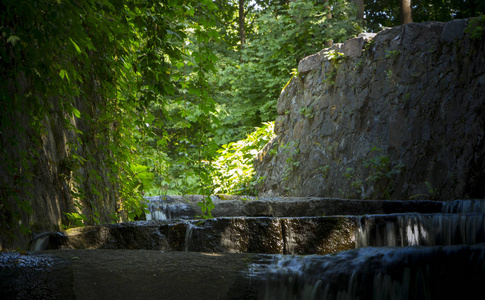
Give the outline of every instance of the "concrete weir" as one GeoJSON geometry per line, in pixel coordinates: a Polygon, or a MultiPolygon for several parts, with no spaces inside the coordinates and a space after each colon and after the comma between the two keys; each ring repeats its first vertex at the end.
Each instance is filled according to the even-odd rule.
{"type": "Polygon", "coordinates": [[[205,220],[195,219],[192,212],[201,198],[195,197],[163,197],[151,198],[150,209],[154,216],[160,216],[159,220],[142,221],[127,223],[75,228],[63,232],[49,233],[40,236],[33,242],[32,249],[40,250],[45,249],[144,249],[170,251],[181,251],[242,253],[301,254],[327,254],[355,248],[357,239],[363,231],[360,227],[366,215],[378,215],[374,218],[389,218],[387,214],[436,213],[444,211],[445,203],[434,201],[383,201],[316,198],[273,198],[249,200],[224,200],[214,199],[215,207],[213,211],[214,219],[205,220]],[[171,210],[171,219],[163,211],[171,210]]]}
{"type": "Polygon", "coordinates": [[[472,299],[481,292],[481,283],[485,277],[485,249],[483,245],[461,246],[431,247],[378,248],[370,247],[340,252],[334,255],[319,255],[301,256],[237,253],[167,252],[151,250],[53,250],[23,254],[7,252],[0,254],[0,299],[84,299],[100,300],[115,299],[163,299],[167,300],[206,299],[226,300],[275,299],[460,299],[472,299]]]}
{"type": "MultiPolygon", "coordinates": [[[[215,207],[211,212],[214,217],[278,217],[289,217],[345,215],[382,214],[411,212],[422,213],[432,213],[441,212],[445,203],[438,201],[393,201],[371,200],[360,200],[316,197],[252,197],[220,195],[211,197],[215,207]]],[[[146,198],[151,213],[147,215],[147,220],[184,219],[192,219],[200,214],[200,208],[197,204],[203,196],[157,196],[146,198]]]]}
{"type": "Polygon", "coordinates": [[[157,200],[159,205],[171,210],[171,218],[157,212],[158,220],[154,220],[76,228],[60,232],[45,233],[34,239],[30,253],[5,252],[0,254],[0,298],[15,299],[281,299],[413,299],[425,294],[424,299],[443,299],[444,295],[469,296],[479,288],[478,282],[485,279],[485,200],[461,200],[450,202],[428,201],[380,201],[310,198],[231,200],[216,200],[215,219],[203,220],[189,215],[191,206],[197,204],[195,197],[191,200],[181,198],[164,203],[157,200]],[[169,205],[179,205],[177,201],[184,201],[183,215],[169,205]],[[450,287],[455,281],[460,284],[460,293],[450,287]]]}

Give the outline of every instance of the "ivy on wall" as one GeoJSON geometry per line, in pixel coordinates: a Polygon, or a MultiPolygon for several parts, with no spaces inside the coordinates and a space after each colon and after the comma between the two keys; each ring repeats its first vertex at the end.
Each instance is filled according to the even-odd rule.
{"type": "Polygon", "coordinates": [[[42,189],[43,184],[55,185],[58,193],[53,197],[57,199],[64,215],[59,217],[61,223],[67,226],[133,219],[143,214],[144,207],[140,191],[151,183],[153,175],[139,162],[140,150],[138,146],[155,127],[153,115],[148,111],[149,103],[165,101],[159,96],[173,94],[178,84],[169,79],[176,63],[188,56],[194,61],[196,78],[187,86],[188,94],[197,96],[194,102],[204,112],[199,119],[205,119],[211,104],[204,92],[205,74],[210,71],[210,64],[205,62],[204,44],[210,32],[210,18],[204,23],[200,22],[194,27],[198,47],[187,55],[180,46],[187,41],[187,24],[196,14],[209,13],[213,4],[209,1],[106,1],[63,1],[41,0],[34,3],[25,0],[7,1],[0,3],[0,100],[3,108],[0,117],[0,157],[2,161],[0,168],[1,221],[5,226],[2,231],[9,231],[20,224],[21,230],[29,233],[36,220],[35,211],[42,201],[49,201],[50,195],[32,195],[42,189]]]}

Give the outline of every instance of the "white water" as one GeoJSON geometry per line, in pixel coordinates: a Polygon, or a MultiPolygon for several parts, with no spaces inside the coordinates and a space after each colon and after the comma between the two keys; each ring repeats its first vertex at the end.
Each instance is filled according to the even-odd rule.
{"type": "Polygon", "coordinates": [[[151,213],[146,213],[146,221],[155,220],[166,220],[184,217],[185,213],[189,210],[189,206],[184,203],[178,203],[168,202],[164,197],[159,196],[155,197],[147,197],[148,203],[148,209],[151,213]]]}
{"type": "Polygon", "coordinates": [[[485,243],[485,214],[431,214],[427,215],[411,214],[403,214],[405,215],[369,216],[360,217],[360,225],[356,234],[356,248],[372,246],[398,246],[402,247],[409,246],[457,245],[462,244],[472,245],[479,243],[485,243]]]}
{"type": "Polygon", "coordinates": [[[355,233],[356,249],[323,256],[314,255],[304,256],[275,256],[274,262],[268,266],[265,279],[260,290],[259,299],[266,300],[290,300],[301,299],[346,300],[363,299],[385,300],[430,299],[471,299],[483,293],[481,289],[485,278],[485,200],[461,200],[443,204],[443,214],[416,214],[418,213],[361,216],[355,233]]]}
{"type": "Polygon", "coordinates": [[[189,222],[187,222],[187,227],[185,235],[184,251],[187,252],[189,251],[191,242],[194,229],[197,226],[189,222]]]}
{"type": "Polygon", "coordinates": [[[49,240],[49,235],[47,234],[43,235],[39,235],[38,238],[37,236],[31,245],[30,248],[31,251],[42,251],[47,249],[47,247],[49,240]]]}
{"type": "Polygon", "coordinates": [[[443,205],[443,214],[411,214],[370,215],[360,217],[359,226],[356,233],[356,248],[372,246],[398,246],[402,247],[411,246],[458,245],[460,244],[473,245],[479,243],[485,243],[485,200],[459,200],[455,201],[447,202],[443,205]]]}
{"type": "Polygon", "coordinates": [[[266,278],[260,287],[259,300],[293,300],[297,299],[312,300],[318,299],[329,300],[341,300],[368,299],[385,300],[392,299],[396,300],[417,299],[470,299],[470,295],[481,290],[481,283],[485,275],[485,246],[463,246],[442,247],[388,247],[378,248],[368,247],[342,252],[332,255],[319,256],[315,255],[305,256],[275,256],[275,262],[267,266],[266,278]]]}
{"type": "Polygon", "coordinates": [[[485,213],[485,200],[477,199],[472,199],[470,200],[462,200],[448,201],[444,203],[443,208],[443,213],[485,213]]]}

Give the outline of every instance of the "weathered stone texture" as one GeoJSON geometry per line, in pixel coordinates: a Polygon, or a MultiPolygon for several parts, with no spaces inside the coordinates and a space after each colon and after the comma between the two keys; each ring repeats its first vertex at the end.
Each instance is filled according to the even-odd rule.
{"type": "Polygon", "coordinates": [[[278,116],[275,127],[276,138],[268,145],[256,162],[257,175],[266,178],[260,189],[260,196],[310,196],[378,199],[383,198],[400,199],[423,198],[444,200],[485,197],[485,146],[484,142],[485,120],[485,39],[470,39],[465,32],[468,20],[456,20],[447,23],[431,22],[405,25],[382,31],[373,37],[363,36],[334,46],[302,60],[299,65],[299,76],[294,78],[281,94],[277,106],[278,116]],[[342,59],[329,59],[331,50],[346,54],[342,59]]]}
{"type": "MultiPolygon", "coordinates": [[[[112,158],[106,148],[99,148],[100,141],[97,137],[102,126],[107,126],[97,121],[102,111],[99,107],[103,103],[95,93],[90,99],[77,100],[75,106],[83,113],[83,118],[76,118],[67,113],[61,99],[49,99],[49,108],[40,116],[37,125],[28,111],[29,100],[23,100],[24,110],[5,110],[0,112],[0,118],[4,123],[11,122],[10,126],[4,125],[0,134],[0,249],[26,248],[32,236],[45,231],[59,230],[62,224],[70,224],[65,213],[76,211],[75,206],[82,205],[82,213],[90,218],[96,211],[100,222],[109,222],[113,219],[109,216],[118,209],[117,187],[110,177],[107,161],[112,158]],[[78,200],[73,192],[83,193],[84,197],[78,200]],[[82,157],[87,159],[81,163],[74,157],[82,157]],[[74,173],[80,178],[75,180],[74,173]],[[83,134],[77,133],[74,129],[83,134]]],[[[27,89],[32,85],[32,80],[19,75],[18,86],[27,89]]]]}

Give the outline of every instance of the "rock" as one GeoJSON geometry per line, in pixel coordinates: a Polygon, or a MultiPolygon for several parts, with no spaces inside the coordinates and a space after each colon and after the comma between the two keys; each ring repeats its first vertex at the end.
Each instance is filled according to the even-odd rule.
{"type": "Polygon", "coordinates": [[[342,49],[343,54],[348,57],[360,57],[362,52],[363,47],[365,43],[365,39],[362,37],[358,37],[349,40],[344,43],[342,49]]]}
{"type": "Polygon", "coordinates": [[[303,74],[307,73],[312,70],[319,67],[319,65],[321,62],[323,58],[322,57],[324,53],[325,50],[322,50],[321,52],[308,56],[304,58],[299,62],[298,67],[298,73],[303,75],[303,74]]]}
{"type": "Polygon", "coordinates": [[[330,254],[359,247],[376,246],[389,246],[444,245],[485,243],[485,233],[479,228],[484,228],[485,220],[483,212],[485,201],[453,201],[445,204],[431,201],[353,201],[347,200],[319,201],[328,205],[327,209],[318,205],[318,201],[308,199],[305,206],[297,205],[298,201],[261,201],[256,206],[267,204],[272,209],[274,214],[300,214],[310,211],[314,214],[331,211],[354,213],[372,212],[380,214],[362,215],[347,215],[303,217],[227,217],[205,220],[171,220],[114,224],[70,229],[64,232],[45,234],[38,237],[45,248],[33,247],[36,251],[50,249],[107,249],[179,251],[222,253],[256,253],[309,255],[310,254],[330,254]],[[455,230],[455,228],[468,228],[465,230],[455,230]],[[447,212],[443,214],[435,212],[447,212]]]}
{"type": "MultiPolygon", "coordinates": [[[[427,213],[441,212],[443,203],[438,201],[384,201],[358,200],[338,199],[314,197],[255,197],[233,196],[233,200],[221,200],[217,197],[213,197],[214,208],[211,213],[215,217],[241,217],[245,216],[252,217],[264,216],[269,217],[289,217],[328,216],[338,214],[354,215],[392,213],[414,212],[427,213]]],[[[170,206],[179,207],[182,203],[186,209],[177,211],[177,213],[168,214],[162,218],[162,220],[179,219],[187,220],[196,218],[201,213],[196,201],[191,201],[184,197],[158,196],[156,197],[147,197],[148,200],[153,200],[152,207],[156,204],[162,206],[168,211],[175,211],[175,209],[170,209],[170,206]]],[[[37,237],[36,243],[41,243],[42,234],[37,237]]]]}
{"type": "Polygon", "coordinates": [[[463,39],[465,30],[467,25],[467,20],[460,19],[458,20],[453,20],[445,24],[440,38],[441,42],[449,43],[449,44],[455,41],[455,40],[459,40],[463,39]]]}
{"type": "Polygon", "coordinates": [[[380,199],[426,199],[449,200],[485,197],[485,118],[485,84],[485,51],[483,39],[470,40],[464,32],[468,20],[456,20],[446,23],[436,22],[414,23],[383,30],[373,37],[371,47],[362,46],[371,36],[362,36],[323,50],[302,60],[299,65],[300,76],[294,77],[281,94],[278,103],[278,116],[275,126],[276,137],[255,162],[257,176],[264,179],[259,187],[259,197],[309,197],[380,199]],[[329,61],[325,54],[333,50],[345,53],[344,59],[329,61]],[[306,116],[299,113],[303,109],[312,109],[312,115],[306,116]]]}
{"type": "Polygon", "coordinates": [[[271,204],[266,201],[251,201],[244,204],[244,206],[243,211],[245,215],[250,216],[273,216],[273,209],[271,204]]]}
{"type": "Polygon", "coordinates": [[[364,46],[368,42],[376,35],[372,33],[360,34],[359,37],[355,38],[349,40],[344,43],[337,43],[328,48],[324,49],[317,53],[306,57],[301,60],[298,65],[298,71],[301,76],[313,70],[321,67],[321,63],[325,60],[329,52],[334,51],[340,52],[349,57],[360,57],[364,46]]]}
{"type": "Polygon", "coordinates": [[[152,222],[136,222],[82,227],[74,228],[61,232],[56,232],[37,236],[32,243],[31,250],[36,251],[54,249],[137,249],[160,250],[165,250],[169,249],[169,243],[166,236],[160,231],[160,223],[154,221],[152,222]]]}

